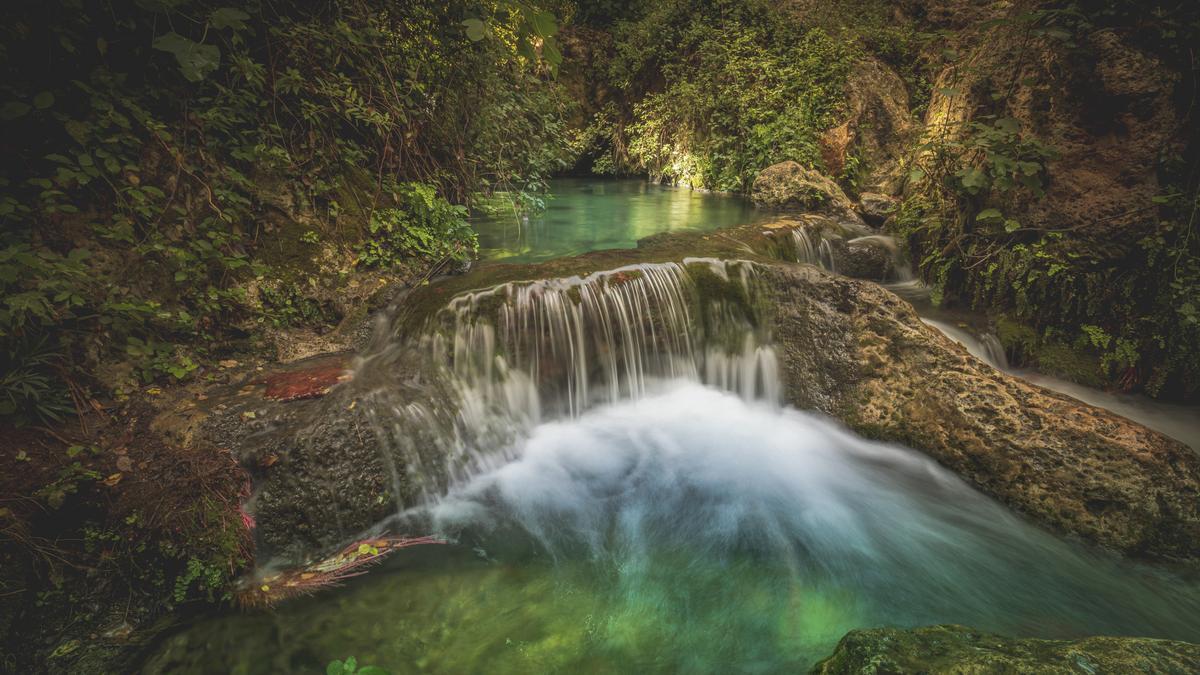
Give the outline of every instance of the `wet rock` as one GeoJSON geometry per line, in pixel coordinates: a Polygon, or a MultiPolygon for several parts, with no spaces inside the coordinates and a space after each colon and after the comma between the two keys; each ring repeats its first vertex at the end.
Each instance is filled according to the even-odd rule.
{"type": "Polygon", "coordinates": [[[788,400],[798,407],[819,409],[836,417],[864,436],[898,443],[923,451],[982,491],[1049,528],[1128,555],[1195,562],[1200,556],[1200,458],[1185,445],[1115,414],[1041,388],[994,369],[969,355],[963,348],[921,322],[910,305],[878,285],[830,275],[807,266],[774,264],[766,268],[764,282],[788,400]]]}
{"type": "Polygon", "coordinates": [[[1073,641],[1009,638],[954,625],[940,625],[906,630],[890,628],[851,631],[842,639],[833,653],[814,667],[813,673],[835,675],[894,673],[1038,673],[1067,675],[1109,673],[1200,673],[1200,645],[1168,640],[1125,637],[1092,637],[1073,641]]]}
{"type": "Polygon", "coordinates": [[[870,225],[877,227],[882,226],[887,219],[896,209],[898,202],[895,198],[884,194],[867,192],[860,195],[858,209],[864,220],[870,225]]]}
{"type": "Polygon", "coordinates": [[[854,222],[861,222],[852,202],[832,179],[793,161],[787,161],[767,167],[755,179],[752,190],[752,198],[755,204],[763,207],[779,209],[796,209],[826,213],[854,222]]]}
{"type": "Polygon", "coordinates": [[[264,397],[272,400],[287,401],[324,396],[335,386],[352,378],[352,373],[349,369],[350,354],[335,354],[330,356],[307,360],[302,366],[279,370],[263,377],[260,381],[265,387],[264,397]]]}
{"type": "Polygon", "coordinates": [[[872,238],[863,238],[843,243],[833,248],[837,273],[854,278],[876,281],[885,281],[894,275],[893,251],[880,242],[872,238]]]}

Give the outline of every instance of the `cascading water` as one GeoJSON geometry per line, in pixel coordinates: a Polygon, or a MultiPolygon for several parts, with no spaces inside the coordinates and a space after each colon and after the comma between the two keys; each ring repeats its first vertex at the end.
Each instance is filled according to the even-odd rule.
{"type": "Polygon", "coordinates": [[[748,397],[778,397],[773,352],[762,341],[745,307],[735,307],[723,300],[699,297],[686,267],[695,266],[736,288],[746,298],[752,295],[753,266],[748,263],[690,260],[681,265],[674,263],[636,265],[579,277],[523,283],[509,283],[454,298],[441,314],[429,340],[434,361],[447,367],[473,407],[498,410],[528,424],[563,416],[576,416],[595,405],[643,397],[650,379],[687,378],[742,392],[748,397]]]}
{"type": "Polygon", "coordinates": [[[815,245],[812,236],[807,227],[798,227],[792,230],[792,235],[796,248],[797,261],[817,266],[833,273],[837,273],[832,247],[829,240],[817,234],[815,245]]]}
{"type": "MultiPolygon", "coordinates": [[[[439,534],[452,544],[406,550],[340,591],[286,603],[273,612],[251,612],[207,620],[169,638],[143,666],[147,673],[323,673],[328,662],[350,656],[393,672],[802,672],[853,628],[959,622],[986,631],[1050,638],[1118,634],[1200,640],[1200,589],[1195,582],[1082,548],[1029,525],[917,452],[856,437],[828,419],[783,407],[775,348],[755,306],[756,268],[748,263],[690,260],[680,264],[638,265],[571,278],[503,284],[454,297],[415,339],[408,333],[364,354],[353,381],[320,401],[331,416],[363,415],[372,425],[397,512],[381,525],[398,533],[439,534]]],[[[833,270],[837,249],[816,230],[793,229],[797,259],[833,270]]],[[[327,496],[357,490],[343,475],[328,477],[327,496]]],[[[317,456],[325,435],[297,433],[317,456]]],[[[959,337],[999,366],[1003,354],[959,337]]]]}
{"type": "MultiPolygon", "coordinates": [[[[380,440],[380,452],[397,496],[412,495],[397,505],[434,502],[450,487],[513,458],[498,449],[542,421],[578,416],[594,406],[639,399],[663,379],[683,379],[738,393],[748,400],[780,401],[776,356],[752,306],[756,269],[748,262],[688,259],[682,263],[644,264],[569,278],[507,283],[454,297],[433,319],[420,342],[436,373],[452,392],[458,419],[451,425],[422,401],[394,401],[388,388],[374,391],[368,408],[380,440]],[[721,290],[711,298],[698,288],[698,279],[721,290]]],[[[386,355],[365,358],[360,371],[389,367],[386,355]]],[[[408,349],[408,345],[389,345],[383,352],[408,349]]]]}

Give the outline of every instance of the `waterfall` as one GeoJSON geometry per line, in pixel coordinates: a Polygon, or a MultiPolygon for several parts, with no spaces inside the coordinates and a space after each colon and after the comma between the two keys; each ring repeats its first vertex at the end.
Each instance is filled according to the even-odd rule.
{"type": "Polygon", "coordinates": [[[816,244],[814,244],[812,236],[807,227],[798,227],[792,230],[792,234],[796,250],[797,262],[811,264],[836,274],[836,268],[832,246],[828,239],[818,234],[816,244]]]}
{"type": "Polygon", "coordinates": [[[655,395],[668,381],[689,381],[732,392],[749,401],[765,401],[779,407],[782,399],[777,356],[754,305],[757,270],[750,262],[687,258],[681,263],[641,264],[566,278],[510,282],[457,295],[435,314],[415,341],[397,340],[363,362],[363,377],[381,377],[381,371],[405,371],[405,362],[431,363],[416,380],[428,381],[423,385],[390,382],[370,388],[368,409],[399,509],[436,501],[448,489],[509,461],[513,441],[547,420],[576,418],[593,407],[655,395]]]}
{"type": "Polygon", "coordinates": [[[427,343],[435,364],[443,365],[473,410],[505,413],[526,424],[535,424],[547,418],[575,417],[595,405],[644,397],[656,380],[683,379],[702,382],[741,393],[744,397],[778,400],[776,360],[746,305],[702,296],[687,268],[693,267],[733,290],[748,303],[753,294],[754,270],[750,263],[686,259],[683,264],[671,263],[633,265],[582,276],[527,282],[512,282],[454,297],[435,319],[427,343]]]}

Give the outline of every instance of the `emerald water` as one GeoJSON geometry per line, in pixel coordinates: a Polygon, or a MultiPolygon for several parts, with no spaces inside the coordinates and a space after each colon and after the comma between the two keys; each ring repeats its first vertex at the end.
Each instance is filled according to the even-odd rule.
{"type": "Polygon", "coordinates": [[[214,617],[166,639],[143,666],[148,673],[320,673],[328,661],[352,656],[396,673],[796,672],[828,654],[845,631],[862,627],[962,623],[987,631],[1052,638],[1115,634],[1200,640],[1200,595],[1195,584],[1072,545],[1023,521],[923,456],[903,448],[864,440],[819,416],[741,398],[692,382],[661,383],[644,399],[600,406],[571,419],[541,423],[502,454],[510,460],[480,473],[430,506],[398,515],[392,529],[413,534],[440,533],[456,543],[400,551],[387,564],[335,591],[286,603],[278,609],[214,617]]]}
{"type": "Polygon", "coordinates": [[[704,193],[682,188],[657,185],[634,179],[564,179],[551,180],[545,211],[528,217],[505,214],[474,219],[471,223],[479,235],[482,259],[508,262],[534,262],[606,249],[633,248],[639,239],[665,231],[688,230],[709,231],[749,222],[758,217],[750,204],[741,197],[704,193]]]}

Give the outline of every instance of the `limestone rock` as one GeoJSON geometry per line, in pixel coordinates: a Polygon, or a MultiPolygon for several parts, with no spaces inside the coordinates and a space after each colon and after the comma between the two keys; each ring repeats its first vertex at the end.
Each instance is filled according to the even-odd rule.
{"type": "Polygon", "coordinates": [[[841,124],[826,131],[820,139],[823,160],[827,169],[834,175],[841,175],[853,157],[859,164],[855,171],[858,184],[872,190],[890,190],[898,187],[902,171],[899,163],[920,131],[911,114],[909,98],[903,79],[893,70],[876,58],[866,58],[856,64],[845,84],[846,115],[841,124]]]}
{"type": "Polygon", "coordinates": [[[1126,637],[1091,637],[1074,641],[1011,638],[979,632],[962,626],[940,625],[907,630],[888,628],[850,631],[831,655],[816,665],[811,672],[826,675],[897,673],[1034,673],[1072,675],[1083,673],[1200,673],[1200,645],[1168,640],[1126,637]]]}
{"type": "Polygon", "coordinates": [[[833,180],[794,161],[786,161],[767,167],[757,176],[753,184],[752,197],[755,204],[763,207],[781,209],[796,209],[828,213],[855,222],[861,222],[851,201],[833,180]]]}
{"type": "Polygon", "coordinates": [[[837,273],[858,279],[877,281],[884,281],[892,277],[895,271],[893,252],[873,238],[862,238],[847,242],[843,245],[833,247],[837,273]]]}
{"type": "Polygon", "coordinates": [[[772,323],[789,403],[828,412],[864,436],[903,444],[925,453],[984,492],[1049,528],[1128,555],[1194,561],[1200,558],[1200,458],[1185,445],[1117,415],[1042,388],[996,370],[969,355],[965,349],[921,322],[910,304],[877,285],[830,275],[808,266],[771,265],[765,273],[772,323]]]}

